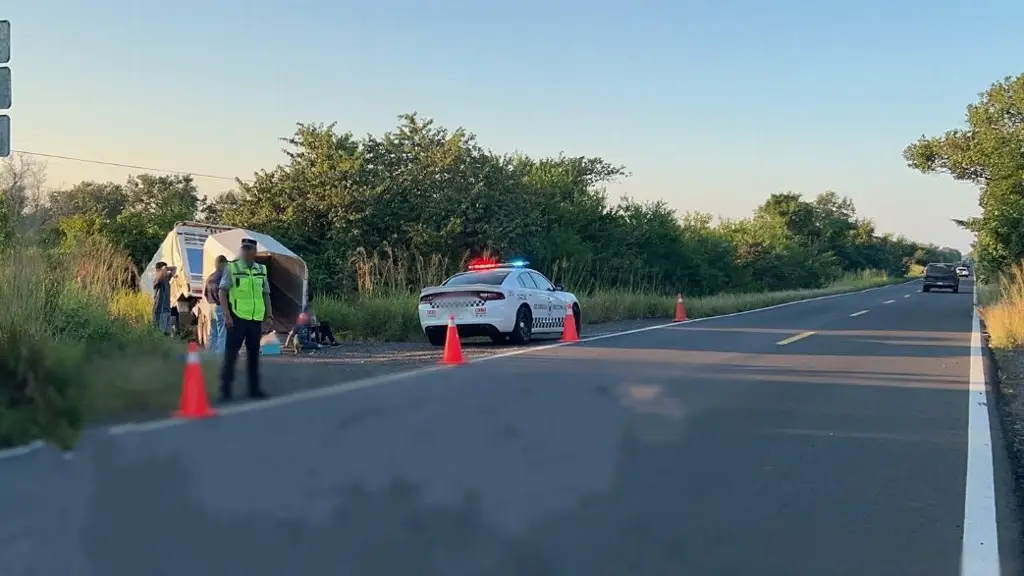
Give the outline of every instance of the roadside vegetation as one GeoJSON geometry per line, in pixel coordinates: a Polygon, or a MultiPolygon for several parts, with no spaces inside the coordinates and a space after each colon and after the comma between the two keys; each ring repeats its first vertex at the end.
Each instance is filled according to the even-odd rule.
{"type": "Polygon", "coordinates": [[[625,169],[601,158],[563,155],[544,159],[486,151],[465,129],[447,130],[413,114],[401,116],[397,127],[385,135],[360,138],[320,124],[300,124],[289,139],[286,163],[238,181],[234,189],[207,200],[190,177],[141,174],[122,182],[85,182],[57,191],[45,186],[45,166],[19,155],[0,165],[0,298],[0,448],[41,437],[65,447],[74,444],[83,423],[122,414],[172,409],[180,386],[184,346],[149,329],[151,302],[137,290],[138,274],[176,221],[194,220],[238,226],[270,234],[307,260],[314,305],[346,340],[422,340],[415,313],[416,294],[424,286],[437,284],[476,256],[521,257],[581,297],[585,323],[673,316],[677,292],[683,294],[690,317],[726,313],[896,282],[931,261],[959,261],[959,252],[876,231],[871,221],[857,214],[853,201],[829,190],[809,198],[790,192],[774,193],[747,218],[723,219],[700,213],[677,213],[665,203],[608,198],[605,186],[626,176],[625,169]]]}
{"type": "Polygon", "coordinates": [[[1003,434],[1018,487],[1024,486],[1024,315],[1024,262],[980,285],[978,290],[979,310],[987,342],[995,370],[988,375],[995,380],[989,382],[996,395],[1003,434]]]}
{"type": "Polygon", "coordinates": [[[979,281],[978,295],[987,344],[995,361],[997,382],[991,382],[998,397],[1004,434],[1010,450],[1020,498],[1024,493],[1024,407],[1020,391],[1024,381],[1024,233],[1024,154],[1024,133],[1021,129],[1021,119],[1024,115],[1024,74],[1000,79],[980,94],[977,101],[967,106],[964,124],[935,137],[923,136],[904,150],[904,157],[909,167],[927,174],[947,174],[956,180],[974,184],[979,192],[980,216],[955,220],[961,227],[974,233],[976,237],[969,258],[979,281]]]}
{"type": "Polygon", "coordinates": [[[182,377],[181,343],[169,340],[149,327],[149,314],[138,314],[139,305],[127,303],[137,299],[130,288],[136,269],[126,254],[97,238],[70,251],[48,250],[32,245],[7,246],[0,255],[0,302],[11,304],[0,307],[0,425],[0,448],[43,438],[66,450],[74,445],[85,422],[122,411],[172,406],[182,377]]]}

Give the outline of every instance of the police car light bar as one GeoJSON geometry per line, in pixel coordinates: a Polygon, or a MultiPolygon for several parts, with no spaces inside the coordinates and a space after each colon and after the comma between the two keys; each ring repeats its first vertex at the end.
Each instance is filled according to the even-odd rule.
{"type": "Polygon", "coordinates": [[[505,262],[499,262],[495,260],[485,259],[478,259],[473,261],[467,266],[468,270],[475,271],[502,268],[513,267],[517,268],[526,267],[529,263],[523,260],[516,260],[505,262]]]}

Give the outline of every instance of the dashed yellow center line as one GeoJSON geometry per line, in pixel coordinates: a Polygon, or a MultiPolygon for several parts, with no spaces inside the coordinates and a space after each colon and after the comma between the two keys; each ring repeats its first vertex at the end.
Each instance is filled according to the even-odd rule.
{"type": "Polygon", "coordinates": [[[790,337],[777,342],[777,345],[785,345],[804,339],[817,333],[814,331],[807,331],[790,337]]]}

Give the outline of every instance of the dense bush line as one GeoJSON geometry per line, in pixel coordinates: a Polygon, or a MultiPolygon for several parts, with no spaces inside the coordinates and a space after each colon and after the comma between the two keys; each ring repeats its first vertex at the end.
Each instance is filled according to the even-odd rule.
{"type": "Polygon", "coordinates": [[[44,222],[50,246],[72,245],[82,238],[99,235],[128,251],[137,266],[144,265],[175,220],[196,219],[245,227],[273,235],[308,260],[313,293],[377,295],[412,292],[457,270],[469,255],[525,256],[537,267],[581,293],[609,288],[694,295],[821,287],[849,273],[870,269],[903,276],[913,264],[960,259],[959,252],[876,232],[870,220],[858,217],[852,201],[829,191],[807,199],[796,193],[774,193],[748,218],[716,222],[709,214],[677,214],[663,202],[608,201],[603,185],[625,176],[625,169],[599,158],[563,156],[537,159],[520,154],[504,155],[485,150],[464,129],[450,131],[413,115],[404,115],[395,130],[378,137],[336,132],[333,126],[300,125],[288,143],[287,163],[256,173],[251,180],[209,202],[199,196],[191,177],[140,175],[123,184],[87,182],[50,194],[48,202],[37,207],[35,220],[44,222]]]}

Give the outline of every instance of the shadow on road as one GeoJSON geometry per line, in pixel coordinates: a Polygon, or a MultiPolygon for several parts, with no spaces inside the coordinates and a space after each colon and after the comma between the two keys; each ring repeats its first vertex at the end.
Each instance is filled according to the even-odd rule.
{"type": "Polygon", "coordinates": [[[311,493],[308,486],[296,486],[293,499],[272,495],[279,511],[254,513],[226,510],[202,497],[203,490],[193,485],[189,465],[176,457],[138,459],[129,463],[108,461],[98,469],[108,471],[97,478],[90,514],[79,535],[90,572],[77,569],[73,573],[100,576],[125,576],[170,574],[216,575],[349,574],[363,576],[478,576],[482,574],[501,576],[582,574],[614,576],[630,573],[677,576],[681,566],[694,565],[701,553],[699,531],[669,536],[674,514],[683,513],[682,503],[643,497],[644,484],[664,474],[683,474],[685,463],[658,463],[639,453],[640,443],[634,431],[627,429],[621,437],[613,484],[600,492],[545,516],[524,533],[508,533],[490,522],[477,494],[467,490],[454,502],[431,502],[414,481],[399,477],[376,489],[350,485],[324,486],[311,493]]]}

